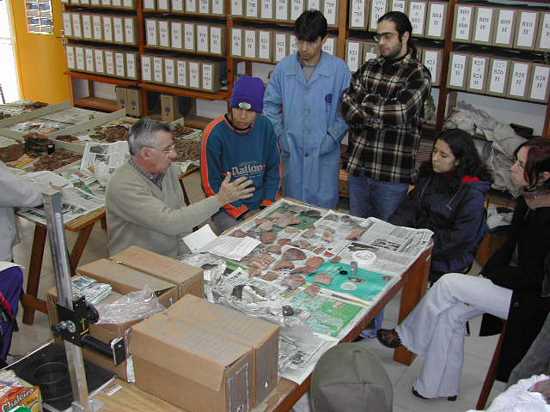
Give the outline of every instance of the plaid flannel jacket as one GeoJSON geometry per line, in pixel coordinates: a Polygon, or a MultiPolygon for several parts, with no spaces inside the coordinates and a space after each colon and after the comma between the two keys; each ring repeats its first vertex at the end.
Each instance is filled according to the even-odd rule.
{"type": "Polygon", "coordinates": [[[372,59],[365,63],[352,77],[350,86],[342,95],[342,113],[349,126],[349,151],[348,172],[352,175],[362,175],[381,181],[408,183],[416,178],[415,158],[419,143],[424,100],[430,94],[431,80],[429,71],[409,53],[403,59],[393,62],[388,62],[383,58],[372,59]]]}

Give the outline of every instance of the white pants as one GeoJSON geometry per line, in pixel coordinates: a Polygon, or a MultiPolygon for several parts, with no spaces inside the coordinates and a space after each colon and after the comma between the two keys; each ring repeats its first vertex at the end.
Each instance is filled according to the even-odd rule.
{"type": "Polygon", "coordinates": [[[453,273],[445,275],[432,286],[418,305],[396,329],[403,345],[413,352],[424,357],[423,368],[413,387],[422,395],[428,398],[454,396],[459,393],[460,381],[463,366],[465,327],[467,321],[484,313],[489,313],[503,319],[507,319],[512,294],[512,290],[495,285],[489,279],[460,274],[453,273]]]}

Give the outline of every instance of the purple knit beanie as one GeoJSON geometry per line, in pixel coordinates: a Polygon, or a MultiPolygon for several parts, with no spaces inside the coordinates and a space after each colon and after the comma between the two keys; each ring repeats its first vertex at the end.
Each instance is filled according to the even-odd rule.
{"type": "Polygon", "coordinates": [[[263,100],[265,88],[263,82],[260,78],[248,76],[241,76],[234,85],[231,101],[231,107],[235,108],[239,107],[239,103],[248,103],[251,105],[251,109],[257,113],[263,113],[263,100]]]}

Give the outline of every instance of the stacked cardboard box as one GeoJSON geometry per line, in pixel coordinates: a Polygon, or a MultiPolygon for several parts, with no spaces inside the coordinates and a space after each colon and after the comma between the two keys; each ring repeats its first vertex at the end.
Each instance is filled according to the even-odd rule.
{"type": "Polygon", "coordinates": [[[132,16],[112,14],[106,14],[79,12],[63,12],[64,36],[70,39],[79,40],[87,40],[97,42],[101,42],[124,45],[137,45],[137,32],[136,17],[132,16]]]}
{"type": "Polygon", "coordinates": [[[116,9],[135,10],[136,4],[135,0],[61,0],[61,2],[65,4],[76,5],[84,7],[104,8],[109,9],[116,9]]]}
{"type": "Polygon", "coordinates": [[[147,12],[151,11],[160,12],[170,12],[174,14],[199,15],[208,16],[225,16],[225,4],[224,0],[143,0],[143,9],[147,12]]]}
{"type": "Polygon", "coordinates": [[[79,71],[133,80],[138,80],[140,72],[139,61],[139,54],[136,52],[132,52],[120,49],[113,49],[88,46],[87,45],[66,45],[67,66],[71,70],[79,71]]]}

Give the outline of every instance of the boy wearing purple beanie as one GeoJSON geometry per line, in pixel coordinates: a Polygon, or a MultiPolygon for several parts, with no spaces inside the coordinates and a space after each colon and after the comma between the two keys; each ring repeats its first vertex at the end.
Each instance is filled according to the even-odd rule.
{"type": "Polygon", "coordinates": [[[232,180],[242,176],[254,181],[255,191],[253,196],[227,205],[212,217],[219,233],[234,225],[249,212],[272,204],[279,189],[280,178],[279,173],[279,155],[276,138],[271,122],[261,114],[263,110],[264,85],[261,79],[243,75],[235,83],[231,100],[231,111],[213,120],[204,130],[201,148],[201,173],[203,189],[208,197],[217,193],[225,175],[230,172],[232,180]]]}

